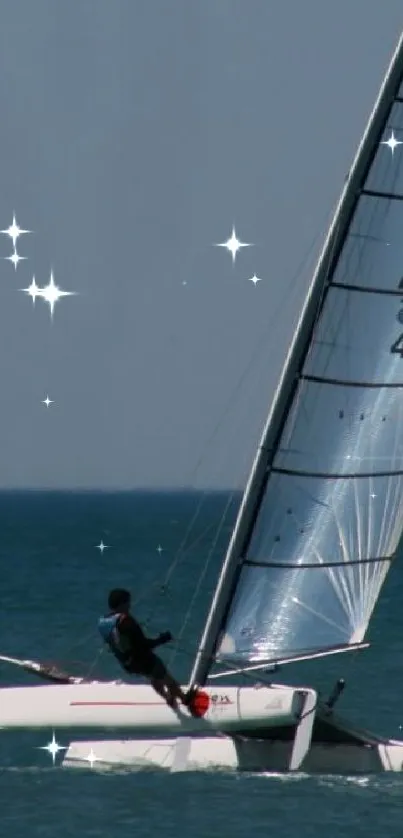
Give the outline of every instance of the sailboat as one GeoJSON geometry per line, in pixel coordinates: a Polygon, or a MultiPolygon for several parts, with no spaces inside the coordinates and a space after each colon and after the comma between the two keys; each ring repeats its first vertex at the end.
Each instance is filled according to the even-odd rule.
{"type": "Polygon", "coordinates": [[[403,140],[396,139],[403,130],[403,34],[393,57],[346,181],[321,253],[305,301],[255,457],[190,676],[190,687],[196,688],[192,714],[187,708],[171,709],[146,685],[92,681],[73,677],[28,660],[7,659],[55,683],[23,687],[7,687],[0,689],[0,725],[3,729],[36,728],[126,731],[131,739],[71,742],[64,764],[85,765],[91,747],[99,763],[162,767],[174,771],[214,767],[255,771],[313,771],[343,773],[403,770],[403,743],[360,730],[337,714],[335,707],[345,682],[339,680],[326,701],[313,686],[278,684],[278,671],[288,664],[366,649],[366,631],[386,576],[397,555],[403,525],[403,140]],[[239,685],[225,685],[229,677],[238,676],[239,685]]]}

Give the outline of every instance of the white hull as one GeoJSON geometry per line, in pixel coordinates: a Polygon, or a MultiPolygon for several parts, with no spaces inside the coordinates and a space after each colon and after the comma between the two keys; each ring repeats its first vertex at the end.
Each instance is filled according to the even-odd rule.
{"type": "Polygon", "coordinates": [[[399,772],[403,770],[403,742],[378,737],[353,727],[322,705],[319,709],[315,691],[307,691],[304,707],[298,724],[255,729],[244,735],[189,736],[132,740],[71,742],[62,762],[65,767],[83,767],[94,766],[105,770],[122,766],[140,769],[153,768],[164,769],[172,772],[217,769],[266,773],[298,771],[342,775],[377,773],[387,771],[399,772]]]}
{"type": "MultiPolygon", "coordinates": [[[[122,767],[137,769],[163,769],[169,771],[195,771],[212,770],[243,771],[264,773],[271,772],[288,772],[292,744],[273,741],[238,739],[225,736],[200,738],[100,741],[71,742],[62,762],[64,767],[89,769],[91,763],[92,768],[104,770],[122,767]]],[[[360,745],[312,743],[308,753],[298,770],[307,773],[346,775],[376,773],[387,771],[401,771],[403,762],[403,742],[389,742],[370,746],[360,745]]]]}
{"type": "Polygon", "coordinates": [[[263,728],[285,724],[295,724],[304,699],[304,693],[300,690],[284,687],[261,688],[255,687],[237,687],[207,688],[203,691],[208,706],[202,718],[194,718],[185,707],[180,706],[174,711],[147,685],[132,685],[110,682],[93,682],[75,685],[51,685],[27,687],[9,687],[0,690],[0,729],[72,728],[77,729],[115,729],[128,730],[144,735],[182,735],[192,733],[207,735],[217,730],[228,732],[259,727],[263,728]]]}
{"type": "Polygon", "coordinates": [[[88,766],[91,753],[97,766],[108,767],[118,766],[151,767],[174,771],[219,769],[264,772],[300,771],[343,774],[403,770],[403,742],[383,739],[355,729],[338,719],[322,705],[318,706],[318,698],[315,690],[277,685],[270,686],[205,688],[201,694],[204,703],[202,717],[196,719],[184,706],[174,711],[147,685],[131,685],[115,682],[94,682],[79,684],[0,688],[0,729],[69,729],[128,730],[137,737],[129,740],[71,742],[63,762],[64,766],[88,766]]]}

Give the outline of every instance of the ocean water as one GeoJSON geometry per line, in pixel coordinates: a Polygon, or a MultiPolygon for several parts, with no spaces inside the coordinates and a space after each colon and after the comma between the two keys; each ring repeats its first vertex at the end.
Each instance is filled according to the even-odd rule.
{"type": "MultiPolygon", "coordinates": [[[[0,582],[1,586],[0,653],[58,662],[74,671],[120,677],[111,656],[100,654],[96,623],[110,586],[126,586],[132,590],[138,616],[152,634],[169,628],[178,640],[179,650],[168,649],[165,656],[178,676],[186,678],[239,499],[224,493],[205,496],[196,493],[144,494],[13,493],[0,495],[0,582]],[[102,553],[96,546],[102,540],[107,547],[102,553]]],[[[0,732],[0,836],[66,838],[72,836],[150,838],[180,836],[215,838],[281,835],[290,838],[403,835],[403,774],[359,777],[258,776],[219,772],[168,775],[155,769],[144,772],[119,770],[103,773],[91,768],[80,770],[62,768],[60,755],[53,766],[50,755],[41,749],[52,737],[51,730],[34,733],[0,732]]],[[[313,678],[324,689],[330,689],[335,677],[346,676],[347,686],[341,705],[352,719],[379,732],[399,737],[403,723],[403,561],[391,570],[370,631],[371,649],[358,655],[347,655],[286,673],[289,679],[313,678]]],[[[0,684],[33,683],[33,677],[1,665],[0,684]]],[[[61,746],[69,742],[66,732],[56,732],[61,746]]]]}

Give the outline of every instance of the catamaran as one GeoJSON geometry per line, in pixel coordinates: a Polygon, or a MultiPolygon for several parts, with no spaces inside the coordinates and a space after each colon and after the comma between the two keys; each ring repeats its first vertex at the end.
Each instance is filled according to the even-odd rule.
{"type": "Polygon", "coordinates": [[[10,686],[0,689],[0,725],[3,729],[34,728],[126,731],[131,739],[71,742],[63,763],[85,766],[91,749],[99,763],[163,767],[173,771],[215,767],[254,771],[295,771],[344,773],[403,770],[403,743],[358,729],[336,714],[335,705],[345,683],[339,680],[327,701],[311,686],[278,684],[278,669],[291,663],[364,649],[367,628],[386,576],[396,557],[403,526],[403,41],[402,34],[347,178],[305,300],[255,457],[188,684],[196,689],[192,714],[185,708],[171,709],[148,686],[80,679],[33,661],[4,659],[56,683],[23,687],[10,686]],[[228,676],[238,676],[238,686],[225,685],[228,676]]]}

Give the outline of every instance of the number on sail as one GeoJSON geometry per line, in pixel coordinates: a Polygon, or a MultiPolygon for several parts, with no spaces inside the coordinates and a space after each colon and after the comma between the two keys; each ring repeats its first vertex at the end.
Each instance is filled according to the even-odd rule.
{"type": "Polygon", "coordinates": [[[394,354],[399,354],[403,359],[403,332],[398,338],[392,345],[390,351],[394,354]]]}

